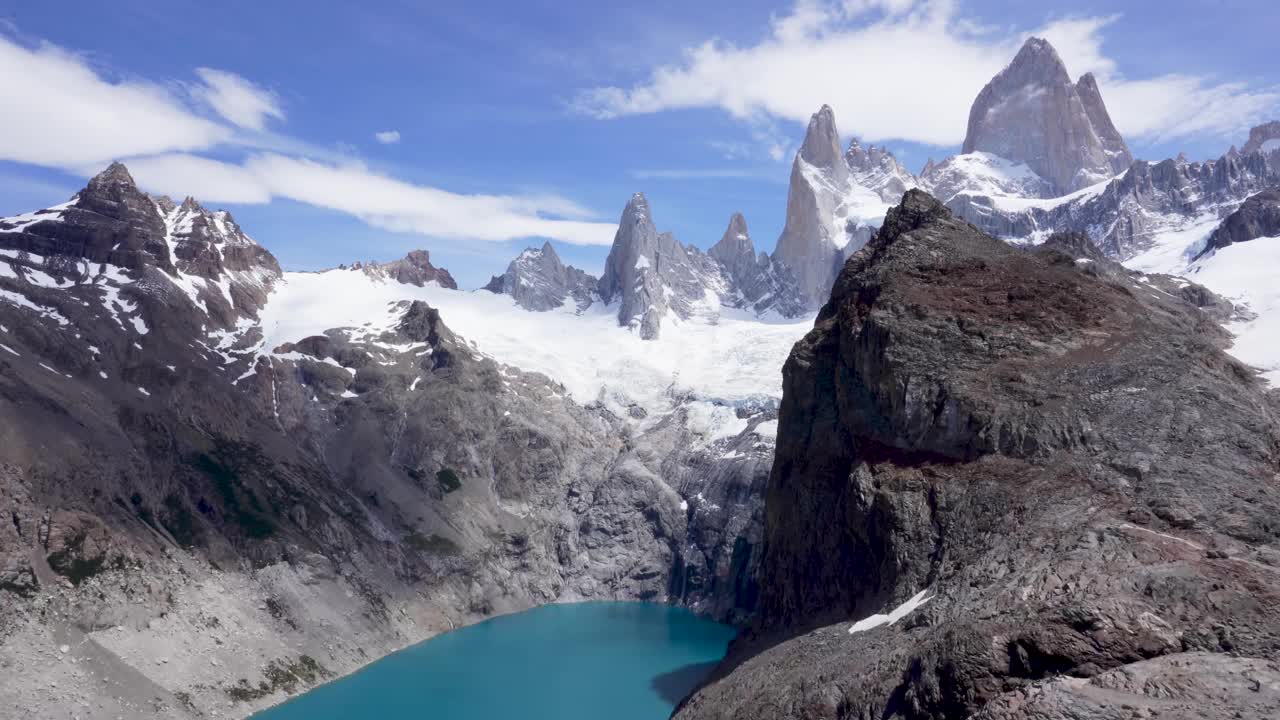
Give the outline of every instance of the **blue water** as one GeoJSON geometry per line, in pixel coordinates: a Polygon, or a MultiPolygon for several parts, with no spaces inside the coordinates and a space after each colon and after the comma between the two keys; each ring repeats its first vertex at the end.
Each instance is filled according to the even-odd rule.
{"type": "Polygon", "coordinates": [[[254,716],[253,720],[498,720],[509,718],[532,720],[660,720],[668,717],[677,702],[703,679],[723,656],[735,632],[731,627],[701,619],[682,609],[643,603],[586,603],[547,606],[490,620],[438,636],[369,665],[358,672],[254,716]]]}

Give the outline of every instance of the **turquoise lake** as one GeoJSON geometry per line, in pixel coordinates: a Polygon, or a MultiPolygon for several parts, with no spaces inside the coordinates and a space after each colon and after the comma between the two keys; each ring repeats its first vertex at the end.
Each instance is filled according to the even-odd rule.
{"type": "Polygon", "coordinates": [[[711,671],[736,633],[733,628],[696,617],[685,609],[646,603],[583,603],[548,606],[500,617],[431,638],[370,665],[353,674],[253,716],[253,720],[495,720],[506,718],[533,720],[661,720],[668,717],[675,705],[711,671]]]}

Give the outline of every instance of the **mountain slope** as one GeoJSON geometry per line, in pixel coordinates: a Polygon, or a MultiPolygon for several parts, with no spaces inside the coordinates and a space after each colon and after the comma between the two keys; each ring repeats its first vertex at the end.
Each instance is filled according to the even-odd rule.
{"type": "Polygon", "coordinates": [[[83,700],[110,717],[240,716],[456,624],[540,603],[594,598],[671,600],[729,620],[754,611],[762,496],[776,417],[776,366],[804,325],[777,325],[771,341],[741,324],[675,327],[658,343],[726,346],[716,362],[738,356],[745,372],[710,385],[696,362],[682,380],[672,371],[674,356],[643,363],[651,348],[602,313],[527,312],[504,296],[450,290],[451,278],[420,252],[394,263],[352,266],[321,273],[281,273],[274,259],[222,212],[144,195],[117,164],[64,206],[0,221],[0,494],[12,518],[0,531],[0,663],[12,671],[0,691],[0,704],[50,717],[83,700]],[[573,328],[627,373],[600,375],[601,365],[557,331],[573,328]],[[457,334],[434,304],[442,305],[472,337],[457,334]],[[641,394],[628,392],[637,372],[647,379],[641,394]],[[514,365],[550,370],[567,383],[514,365]]]}
{"type": "Polygon", "coordinates": [[[1084,250],[1084,239],[1056,237],[1033,251],[1016,249],[976,231],[925,194],[913,191],[891,212],[874,240],[847,263],[818,322],[787,360],[777,453],[767,495],[761,611],[753,635],[740,642],[716,681],[699,691],[676,713],[679,718],[952,718],[1113,717],[1120,709],[1176,717],[1267,717],[1277,707],[1277,645],[1280,535],[1271,519],[1280,508],[1277,401],[1249,370],[1221,352],[1229,338],[1207,313],[1186,300],[1207,298],[1204,290],[1127,270],[1084,250]],[[1232,692],[1253,679],[1261,694],[1232,692]]]}

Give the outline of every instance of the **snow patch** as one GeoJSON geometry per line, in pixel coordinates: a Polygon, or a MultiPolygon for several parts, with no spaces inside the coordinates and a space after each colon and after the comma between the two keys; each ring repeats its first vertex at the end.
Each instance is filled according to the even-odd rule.
{"type": "Polygon", "coordinates": [[[874,614],[856,622],[849,628],[849,635],[873,629],[880,626],[894,624],[932,599],[925,590],[918,593],[886,614],[874,614]]]}
{"type": "Polygon", "coordinates": [[[1198,261],[1190,267],[1186,277],[1229,299],[1246,305],[1257,316],[1250,320],[1239,320],[1228,324],[1227,329],[1236,337],[1228,352],[1241,361],[1262,370],[1264,378],[1274,387],[1280,387],[1280,283],[1277,279],[1277,270],[1280,266],[1280,237],[1269,237],[1227,246],[1198,261]]]}

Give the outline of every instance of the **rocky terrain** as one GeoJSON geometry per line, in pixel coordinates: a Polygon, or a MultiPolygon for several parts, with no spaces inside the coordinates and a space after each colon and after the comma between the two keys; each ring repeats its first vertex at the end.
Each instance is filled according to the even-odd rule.
{"type": "Polygon", "coordinates": [[[1085,236],[1057,236],[1032,251],[1017,249],[979,232],[922,191],[911,191],[873,239],[847,263],[816,325],[787,361],[776,455],[767,493],[760,609],[750,633],[738,642],[717,678],[684,703],[678,718],[885,718],[1274,717],[1280,710],[1280,531],[1273,521],[1280,506],[1280,398],[1222,350],[1229,340],[1205,305],[1229,312],[1202,287],[1125,270],[1089,248],[1085,236]]]}
{"type": "Polygon", "coordinates": [[[657,339],[664,321],[715,320],[723,308],[745,310],[757,316],[773,313],[786,317],[800,316],[804,310],[792,272],[765,253],[757,254],[742,214],[734,213],[722,239],[706,252],[681,243],[670,232],[658,232],[647,197],[637,192],[624,208],[603,275],[598,279],[561,261],[549,242],[539,249],[530,248],[512,261],[504,275],[494,277],[485,287],[488,291],[510,295],[520,307],[538,312],[562,307],[570,299],[581,312],[595,303],[610,307],[616,304],[618,326],[635,329],[642,339],[657,339]]]}
{"type": "MultiPolygon", "coordinates": [[[[121,165],[113,165],[65,205],[0,223],[0,495],[7,517],[0,529],[0,660],[6,672],[0,706],[43,717],[238,717],[440,631],[498,613],[543,603],[590,599],[672,600],[727,620],[740,620],[754,608],[764,482],[767,478],[776,405],[741,409],[729,432],[694,437],[688,409],[646,423],[574,401],[557,381],[495,361],[455,334],[437,311],[421,300],[392,301],[363,324],[292,337],[292,308],[274,309],[294,281],[222,211],[146,196],[121,165]]],[[[356,265],[332,273],[375,286],[446,288],[453,280],[422,252],[393,263],[356,265]]]]}

